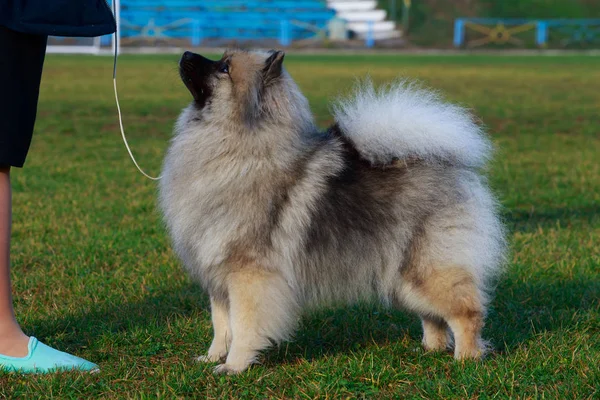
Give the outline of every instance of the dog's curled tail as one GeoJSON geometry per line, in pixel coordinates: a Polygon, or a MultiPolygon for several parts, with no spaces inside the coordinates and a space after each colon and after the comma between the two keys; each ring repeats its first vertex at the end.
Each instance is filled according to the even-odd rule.
{"type": "Polygon", "coordinates": [[[351,98],[338,100],[333,106],[335,119],[344,135],[364,158],[375,164],[385,164],[397,159],[401,160],[414,157],[433,162],[443,161],[468,167],[482,167],[491,156],[492,147],[484,132],[474,121],[471,115],[466,109],[444,101],[438,93],[422,88],[415,83],[404,80],[376,89],[370,79],[358,84],[351,98]]]}

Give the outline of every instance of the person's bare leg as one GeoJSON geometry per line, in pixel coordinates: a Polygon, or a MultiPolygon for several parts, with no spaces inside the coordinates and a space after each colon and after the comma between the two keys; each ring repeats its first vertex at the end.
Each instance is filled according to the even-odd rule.
{"type": "Polygon", "coordinates": [[[10,274],[10,241],[11,231],[12,205],[10,179],[10,167],[0,167],[0,354],[5,356],[22,357],[27,355],[29,338],[24,334],[15,318],[12,301],[10,274]]]}

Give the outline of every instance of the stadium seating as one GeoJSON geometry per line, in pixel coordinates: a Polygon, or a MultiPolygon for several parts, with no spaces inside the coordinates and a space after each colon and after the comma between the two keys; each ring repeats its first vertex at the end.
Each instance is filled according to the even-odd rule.
{"type": "Polygon", "coordinates": [[[190,39],[193,45],[200,45],[205,39],[220,39],[236,41],[275,39],[286,45],[292,40],[310,38],[326,26],[328,21],[335,16],[335,11],[328,9],[326,1],[314,0],[190,0],[121,0],[121,36],[135,39],[190,39]]]}
{"type": "Polygon", "coordinates": [[[366,38],[370,29],[373,39],[377,40],[386,39],[393,39],[401,36],[401,32],[397,27],[394,21],[387,20],[387,12],[378,8],[377,0],[328,0],[328,7],[337,11],[337,17],[346,20],[348,29],[352,31],[360,38],[366,38]]]}

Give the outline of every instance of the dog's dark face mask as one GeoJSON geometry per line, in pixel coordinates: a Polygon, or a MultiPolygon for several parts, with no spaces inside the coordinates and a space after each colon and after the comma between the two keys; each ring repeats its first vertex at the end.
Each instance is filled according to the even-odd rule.
{"type": "Polygon", "coordinates": [[[212,96],[212,88],[209,82],[210,77],[221,70],[225,70],[228,66],[223,60],[217,61],[210,60],[200,55],[190,52],[185,52],[182,56],[179,65],[179,69],[182,80],[194,98],[197,105],[201,108],[205,106],[212,96]]]}
{"type": "Polygon", "coordinates": [[[251,52],[240,50],[230,50],[225,52],[221,59],[217,61],[210,60],[200,55],[185,51],[180,61],[180,74],[183,81],[194,98],[196,107],[203,111],[207,105],[219,103],[218,112],[222,115],[229,115],[233,119],[251,126],[257,122],[269,107],[263,103],[264,97],[268,90],[273,90],[281,97],[281,90],[276,87],[282,76],[284,53],[280,51],[262,52],[251,52]]]}

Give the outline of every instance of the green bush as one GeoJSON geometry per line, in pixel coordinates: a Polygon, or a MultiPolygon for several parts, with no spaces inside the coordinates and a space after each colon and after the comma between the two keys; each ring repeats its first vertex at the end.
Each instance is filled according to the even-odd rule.
{"type": "MultiPolygon", "coordinates": [[[[461,17],[516,18],[532,19],[567,18],[600,18],[600,2],[596,0],[456,0],[449,1],[430,0],[412,0],[412,5],[410,11],[410,31],[405,33],[413,44],[425,46],[451,46],[454,19],[461,17]]],[[[396,13],[391,13],[393,0],[378,0],[379,7],[388,11],[390,19],[402,22],[403,0],[396,0],[396,13]]]]}
{"type": "Polygon", "coordinates": [[[573,0],[481,0],[482,7],[487,10],[487,16],[501,18],[590,18],[594,16],[600,16],[600,2],[595,5],[581,1],[573,0]]]}

